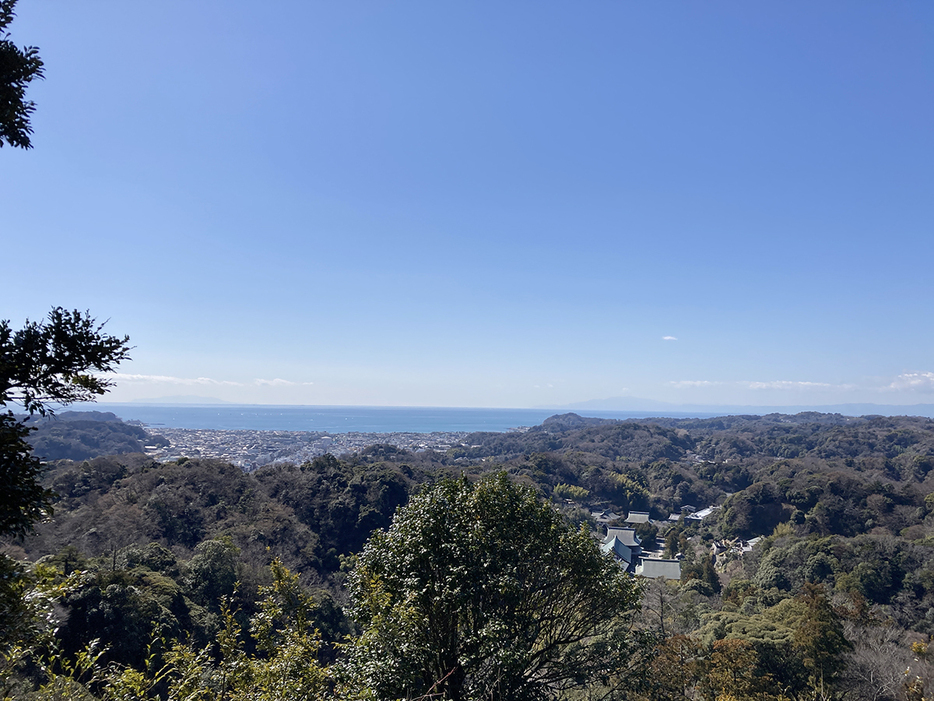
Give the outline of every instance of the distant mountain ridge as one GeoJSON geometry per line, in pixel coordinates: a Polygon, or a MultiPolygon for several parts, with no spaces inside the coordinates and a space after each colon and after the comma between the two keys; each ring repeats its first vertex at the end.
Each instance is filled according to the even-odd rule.
{"type": "Polygon", "coordinates": [[[567,404],[554,408],[575,411],[584,410],[601,411],[638,412],[658,411],[661,418],[667,412],[681,414],[693,412],[700,414],[725,416],[736,414],[747,415],[792,414],[811,412],[856,416],[873,415],[896,416],[922,416],[934,419],[934,404],[924,403],[909,405],[889,405],[870,403],[850,403],[830,405],[726,405],[704,404],[677,404],[636,397],[611,397],[567,404]]]}

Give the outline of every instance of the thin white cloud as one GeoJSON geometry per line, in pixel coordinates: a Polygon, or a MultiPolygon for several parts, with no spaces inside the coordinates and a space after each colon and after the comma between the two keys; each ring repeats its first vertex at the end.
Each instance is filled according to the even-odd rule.
{"type": "Polygon", "coordinates": [[[905,373],[898,375],[886,389],[896,391],[907,391],[925,393],[934,393],[934,372],[914,372],[912,373],[905,373]]]}
{"type": "Polygon", "coordinates": [[[749,389],[776,389],[799,390],[818,390],[822,389],[843,390],[850,390],[859,389],[857,385],[845,384],[836,385],[830,382],[811,382],[796,380],[772,380],[768,382],[760,382],[756,381],[742,382],[738,384],[749,389]]]}
{"type": "Polygon", "coordinates": [[[668,335],[662,337],[662,340],[667,341],[678,341],[677,337],[668,335]]]}
{"type": "Polygon", "coordinates": [[[296,386],[298,383],[280,378],[275,378],[271,380],[263,379],[255,379],[254,382],[257,386],[296,386]]]}
{"type": "Polygon", "coordinates": [[[296,382],[280,378],[268,379],[257,378],[251,383],[245,383],[228,380],[222,380],[206,377],[189,378],[161,375],[115,373],[104,376],[119,383],[132,384],[167,384],[183,386],[228,386],[243,387],[251,384],[257,386],[268,387],[311,386],[314,382],[296,382]]]}
{"type": "Polygon", "coordinates": [[[684,380],[680,381],[669,381],[668,385],[678,388],[696,388],[718,386],[729,386],[755,390],[807,390],[830,389],[854,389],[853,385],[844,384],[836,385],[822,382],[778,380],[774,381],[733,381],[729,382],[700,380],[684,380]]]}
{"type": "Polygon", "coordinates": [[[242,386],[242,383],[225,380],[218,380],[211,378],[204,377],[192,378],[187,378],[159,375],[117,373],[104,376],[119,383],[123,382],[128,383],[171,384],[189,386],[203,386],[207,385],[216,386],[242,386]]]}
{"type": "Polygon", "coordinates": [[[717,381],[695,380],[683,380],[681,381],[669,381],[669,385],[679,388],[705,387],[723,384],[717,381]]]}
{"type": "Polygon", "coordinates": [[[762,389],[796,390],[823,389],[834,387],[841,388],[849,388],[849,385],[833,385],[828,383],[804,381],[789,381],[752,381],[740,383],[751,389],[757,390],[762,389]]]}

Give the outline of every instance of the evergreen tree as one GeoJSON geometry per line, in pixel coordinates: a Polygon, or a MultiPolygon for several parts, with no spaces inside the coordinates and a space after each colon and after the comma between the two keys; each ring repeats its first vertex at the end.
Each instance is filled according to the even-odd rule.
{"type": "Polygon", "coordinates": [[[351,611],[364,631],[352,656],[352,665],[380,698],[416,697],[432,693],[453,701],[481,699],[549,699],[563,689],[583,686],[625,667],[625,639],[621,633],[623,618],[639,600],[638,585],[615,563],[600,553],[588,531],[573,528],[552,506],[541,502],[530,488],[515,485],[502,473],[478,482],[444,480],[425,490],[397,513],[388,532],[376,532],[359,556],[349,582],[353,603],[351,611]]]}

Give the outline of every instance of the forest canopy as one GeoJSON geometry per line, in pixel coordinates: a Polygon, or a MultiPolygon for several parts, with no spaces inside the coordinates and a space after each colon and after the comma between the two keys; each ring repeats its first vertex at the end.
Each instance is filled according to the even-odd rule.
{"type": "MultiPolygon", "coordinates": [[[[481,655],[485,630],[520,631],[529,609],[498,618],[486,609],[451,619],[454,647],[429,646],[418,634],[428,631],[416,592],[435,586],[439,608],[447,596],[468,596],[484,556],[508,563],[507,553],[526,553],[503,572],[502,586],[548,576],[549,567],[525,568],[546,546],[522,516],[524,507],[553,525],[556,540],[599,536],[608,523],[620,527],[629,512],[643,513],[635,531],[656,557],[680,558],[681,580],[642,580],[643,594],[635,605],[623,606],[594,638],[607,659],[616,659],[617,673],[580,663],[590,681],[576,690],[556,679],[546,698],[711,698],[728,693],[751,700],[812,698],[821,688],[856,699],[904,699],[932,682],[926,649],[934,630],[934,475],[934,421],[917,417],[774,416],[649,422],[552,422],[522,434],[473,434],[444,454],[375,447],[340,457],[326,455],[300,465],[276,464],[247,473],[221,460],[185,459],[161,463],[139,453],[50,463],[41,484],[59,495],[54,519],[6,549],[36,571],[65,587],[55,604],[63,614],[56,634],[39,645],[76,660],[91,639],[101,639],[102,665],[148,675],[150,647],[160,634],[179,647],[165,659],[207,654],[203,675],[219,680],[239,658],[264,674],[285,660],[263,649],[250,626],[263,613],[274,562],[287,569],[303,596],[313,599],[296,659],[315,660],[316,688],[323,693],[421,694],[458,668],[465,697],[489,688],[484,672],[508,661],[481,655]],[[475,519],[487,518],[508,552],[465,537],[475,519]],[[432,570],[457,572],[452,579],[418,583],[417,551],[432,570]],[[234,634],[238,642],[224,654],[216,646],[234,634]],[[435,668],[428,666],[428,649],[438,652],[435,668]],[[417,537],[433,538],[419,552],[417,537]],[[454,657],[441,656],[441,649],[461,651],[454,657]]],[[[522,667],[523,645],[513,641],[509,663],[522,667]]],[[[36,690],[42,679],[17,677],[36,690]]],[[[104,695],[104,687],[85,684],[90,693],[104,695]]]]}

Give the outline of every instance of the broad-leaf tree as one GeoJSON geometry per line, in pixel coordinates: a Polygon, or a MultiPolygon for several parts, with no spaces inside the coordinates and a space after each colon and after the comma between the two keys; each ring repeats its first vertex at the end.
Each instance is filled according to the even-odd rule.
{"type": "Polygon", "coordinates": [[[25,98],[25,91],[30,82],[43,76],[43,64],[36,47],[25,47],[21,49],[12,42],[6,30],[13,18],[16,0],[0,0],[0,147],[7,143],[13,146],[24,148],[31,148],[30,136],[32,132],[30,118],[35,109],[35,103],[25,98]]]}
{"type": "Polygon", "coordinates": [[[626,615],[638,601],[639,587],[615,562],[600,553],[588,531],[573,528],[551,505],[541,502],[531,488],[513,484],[504,473],[477,482],[443,480],[418,495],[397,512],[388,531],[375,533],[362,551],[350,576],[351,612],[364,631],[351,652],[352,666],[379,698],[413,698],[425,695],[457,701],[471,699],[549,699],[572,687],[583,687],[617,673],[626,644],[626,615]]]}
{"type": "Polygon", "coordinates": [[[27,321],[22,329],[14,332],[6,320],[0,321],[0,404],[19,403],[30,413],[48,414],[51,409],[50,404],[66,404],[78,401],[90,401],[105,393],[114,382],[100,375],[114,370],[119,363],[129,357],[128,337],[111,336],[103,332],[103,324],[99,323],[86,312],[65,310],[59,307],[51,310],[46,320],[39,322],[27,321]]]}
{"type": "MultiPolygon", "coordinates": [[[[112,371],[117,364],[128,357],[128,339],[104,334],[100,325],[86,313],[54,308],[43,322],[27,322],[21,330],[13,332],[7,320],[0,320],[0,408],[12,403],[19,403],[31,414],[47,415],[53,411],[52,403],[66,404],[75,401],[92,399],[106,391],[111,382],[94,374],[112,371]]],[[[50,509],[53,494],[40,485],[42,466],[26,440],[29,430],[8,410],[0,416],[0,537],[22,536],[50,509]]],[[[17,586],[10,584],[17,576],[17,566],[0,554],[6,585],[0,589],[0,646],[15,638],[21,606],[17,586]]],[[[13,5],[0,1],[0,29],[4,14],[13,5]]]]}
{"type": "MultiPolygon", "coordinates": [[[[98,374],[112,371],[119,362],[128,358],[128,338],[108,335],[103,332],[103,324],[99,324],[87,313],[54,308],[43,322],[27,321],[22,329],[13,332],[7,320],[0,320],[0,407],[16,402],[31,414],[47,415],[53,411],[53,405],[93,399],[105,392],[113,383],[98,374]]],[[[47,508],[51,495],[38,484],[41,466],[25,439],[29,431],[8,411],[0,416],[0,481],[5,486],[0,493],[0,536],[22,536],[47,508]]]]}

